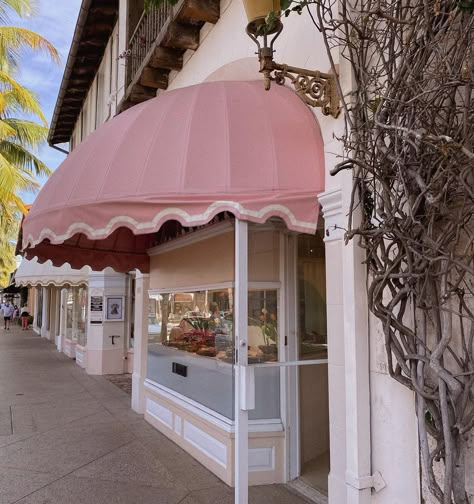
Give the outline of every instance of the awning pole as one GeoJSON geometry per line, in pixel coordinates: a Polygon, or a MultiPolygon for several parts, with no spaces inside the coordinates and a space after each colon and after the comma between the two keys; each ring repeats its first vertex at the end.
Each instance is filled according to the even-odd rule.
{"type": "Polygon", "coordinates": [[[247,379],[246,372],[248,368],[247,342],[248,308],[248,223],[235,218],[235,287],[234,318],[236,358],[234,382],[235,386],[235,465],[234,469],[235,479],[235,504],[248,504],[248,411],[244,402],[247,379]]]}

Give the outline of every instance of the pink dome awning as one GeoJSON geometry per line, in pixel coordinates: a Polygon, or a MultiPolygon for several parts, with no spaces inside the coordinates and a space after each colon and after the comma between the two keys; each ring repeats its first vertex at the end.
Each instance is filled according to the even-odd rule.
{"type": "Polygon", "coordinates": [[[261,82],[226,82],[204,83],[171,91],[122,113],[102,126],[83,141],[56,170],[39,194],[23,224],[23,247],[28,257],[38,256],[40,262],[51,259],[55,266],[68,262],[74,269],[87,265],[98,271],[109,265],[119,272],[137,268],[147,272],[148,258],[145,250],[152,246],[154,234],[166,220],[178,220],[184,227],[206,224],[218,213],[228,210],[240,219],[261,223],[273,216],[281,217],[290,229],[302,232],[315,232],[319,208],[317,194],[324,190],[324,151],[319,127],[313,115],[294,93],[283,87],[275,86],[269,91],[264,90],[261,82]]]}

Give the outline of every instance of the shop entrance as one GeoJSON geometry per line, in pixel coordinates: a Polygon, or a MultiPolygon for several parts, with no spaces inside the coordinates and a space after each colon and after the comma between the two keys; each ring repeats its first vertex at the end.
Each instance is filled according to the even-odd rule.
{"type": "Polygon", "coordinates": [[[329,410],[328,387],[327,344],[325,249],[321,231],[313,235],[299,235],[297,245],[297,331],[297,357],[300,362],[321,361],[316,364],[298,366],[296,381],[298,404],[296,408],[298,417],[293,419],[297,424],[299,435],[295,441],[299,444],[296,454],[296,468],[292,472],[305,484],[326,496],[328,491],[329,458],[329,410]]]}

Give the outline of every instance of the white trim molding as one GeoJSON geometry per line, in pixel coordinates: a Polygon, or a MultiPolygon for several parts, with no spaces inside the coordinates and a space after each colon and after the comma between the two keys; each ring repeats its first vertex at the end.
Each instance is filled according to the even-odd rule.
{"type": "MultiPolygon", "coordinates": [[[[235,422],[208,408],[164,386],[150,380],[146,379],[144,385],[146,390],[159,396],[166,400],[175,404],[184,410],[194,415],[228,433],[235,434],[235,422]]],[[[262,419],[258,420],[249,420],[249,432],[256,433],[284,432],[283,425],[280,419],[262,419]]]]}
{"type": "Polygon", "coordinates": [[[227,469],[227,449],[226,445],[222,443],[199,428],[186,420],[183,421],[183,439],[199,450],[209,458],[218,464],[227,469]]]}
{"type": "Polygon", "coordinates": [[[325,223],[325,242],[341,239],[343,238],[346,224],[346,218],[342,211],[342,189],[338,189],[333,191],[323,193],[318,196],[318,199],[322,206],[325,223]]]}
{"type": "Polygon", "coordinates": [[[346,483],[357,490],[360,490],[369,488],[373,488],[377,493],[386,487],[386,483],[383,478],[380,472],[376,471],[373,475],[370,476],[360,477],[348,471],[346,473],[346,483]]]}

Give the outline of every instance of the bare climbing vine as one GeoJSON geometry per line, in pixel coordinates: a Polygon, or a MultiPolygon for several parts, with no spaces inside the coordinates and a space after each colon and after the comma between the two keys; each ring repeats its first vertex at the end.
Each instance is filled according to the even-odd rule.
{"type": "Polygon", "coordinates": [[[346,240],[357,238],[365,250],[368,270],[368,300],[370,311],[382,324],[389,375],[415,393],[422,466],[428,490],[442,504],[468,504],[465,480],[465,456],[474,425],[474,172],[474,2],[470,0],[319,0],[288,3],[286,13],[307,11],[322,34],[331,60],[338,51],[343,59],[339,64],[352,72],[352,91],[344,95],[346,132],[343,138],[346,158],[333,169],[332,175],[351,169],[353,176],[353,190],[346,240]]]}

